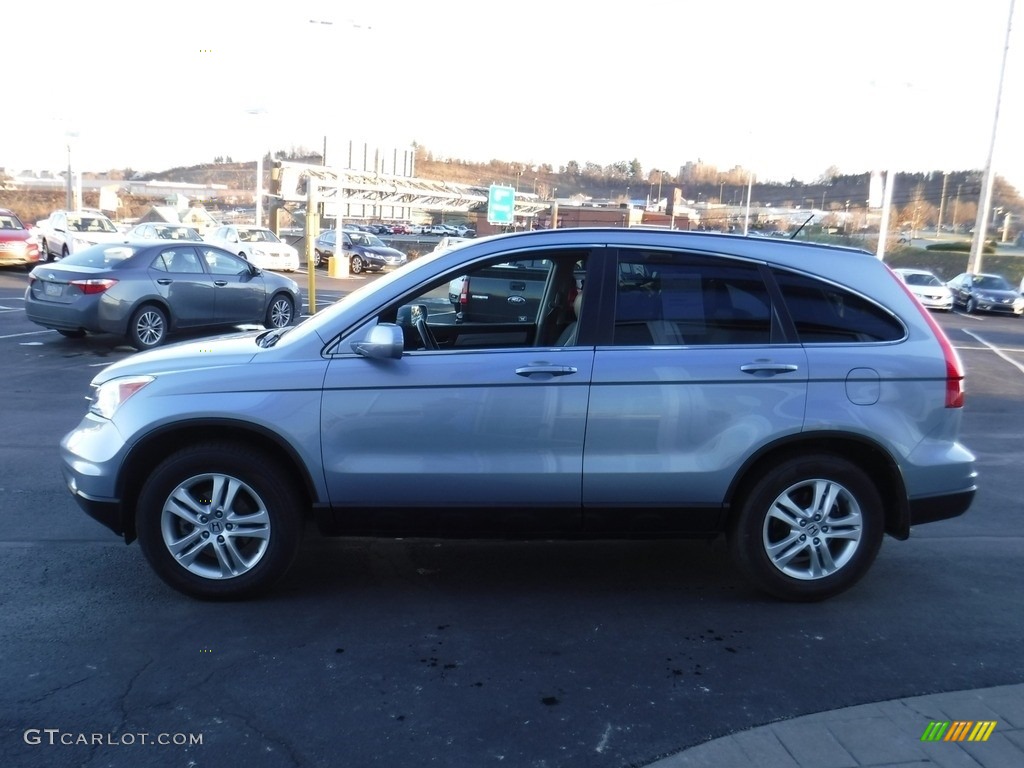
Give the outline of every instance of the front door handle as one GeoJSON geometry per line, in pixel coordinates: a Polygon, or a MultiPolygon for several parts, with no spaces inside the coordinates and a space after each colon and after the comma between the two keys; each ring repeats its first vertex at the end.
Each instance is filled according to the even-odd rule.
{"type": "Polygon", "coordinates": [[[227,281],[223,280],[215,280],[214,284],[220,287],[226,286],[228,284],[227,281]]]}
{"type": "Polygon", "coordinates": [[[546,379],[574,374],[578,372],[577,367],[553,365],[545,363],[539,363],[520,367],[515,370],[516,374],[524,377],[546,379]]]}
{"type": "Polygon", "coordinates": [[[156,282],[161,285],[167,285],[172,284],[173,280],[169,278],[161,278],[156,280],[156,282]]]}
{"type": "Polygon", "coordinates": [[[761,377],[773,376],[778,374],[794,372],[798,370],[798,366],[794,364],[773,363],[766,361],[757,361],[753,363],[743,365],[739,368],[742,372],[761,377]]]}

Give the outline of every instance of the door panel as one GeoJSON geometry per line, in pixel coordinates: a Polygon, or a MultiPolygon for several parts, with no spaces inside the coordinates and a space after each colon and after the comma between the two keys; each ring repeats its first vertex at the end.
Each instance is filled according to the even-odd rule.
{"type": "Polygon", "coordinates": [[[407,353],[399,360],[373,361],[352,355],[335,358],[330,363],[324,387],[322,426],[325,473],[334,506],[379,509],[414,506],[423,509],[457,511],[460,518],[488,527],[488,519],[499,514],[515,525],[513,511],[534,507],[551,510],[542,521],[525,514],[521,525],[532,528],[578,529],[580,518],[582,454],[589,384],[593,361],[593,349],[569,348],[407,353]]]}

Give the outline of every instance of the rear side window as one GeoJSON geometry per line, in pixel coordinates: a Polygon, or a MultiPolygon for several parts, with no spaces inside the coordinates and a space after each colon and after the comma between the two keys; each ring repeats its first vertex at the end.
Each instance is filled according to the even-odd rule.
{"type": "Polygon", "coordinates": [[[619,261],[613,339],[614,345],[686,345],[765,344],[770,343],[772,310],[769,295],[757,267],[743,262],[681,253],[650,251],[624,252],[619,261]]]}
{"type": "Polygon", "coordinates": [[[905,331],[900,321],[884,309],[846,290],[805,275],[775,269],[774,276],[781,290],[801,343],[855,343],[897,341],[904,337],[905,331]]]}

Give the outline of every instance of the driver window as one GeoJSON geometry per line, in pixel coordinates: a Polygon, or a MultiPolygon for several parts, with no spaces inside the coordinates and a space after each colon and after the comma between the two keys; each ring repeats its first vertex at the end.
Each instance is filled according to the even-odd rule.
{"type": "Polygon", "coordinates": [[[546,251],[531,258],[503,259],[495,258],[461,273],[456,273],[404,298],[381,314],[378,321],[398,324],[403,330],[406,351],[452,350],[571,346],[577,343],[574,331],[579,294],[585,272],[586,256],[580,252],[546,251]]]}

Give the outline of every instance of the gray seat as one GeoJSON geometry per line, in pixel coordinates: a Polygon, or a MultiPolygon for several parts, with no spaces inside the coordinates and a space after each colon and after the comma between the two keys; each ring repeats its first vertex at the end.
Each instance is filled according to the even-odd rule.
{"type": "Polygon", "coordinates": [[[567,326],[560,335],[555,344],[557,346],[573,346],[576,342],[578,323],[583,297],[583,292],[582,290],[577,293],[572,305],[572,309],[574,318],[567,326]]]}

